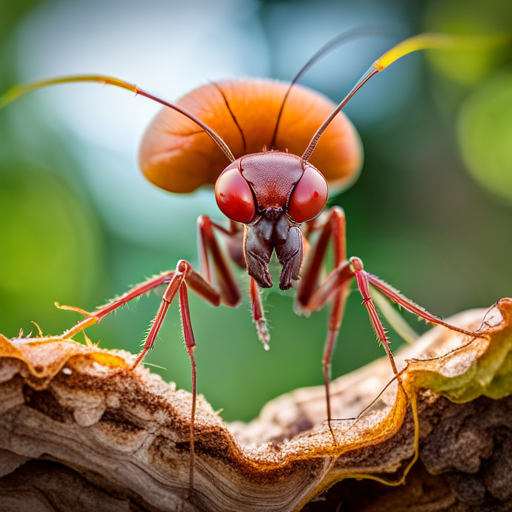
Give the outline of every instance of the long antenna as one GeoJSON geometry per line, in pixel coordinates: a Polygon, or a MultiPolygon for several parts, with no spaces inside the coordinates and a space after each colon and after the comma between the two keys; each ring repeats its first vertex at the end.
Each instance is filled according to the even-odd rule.
{"type": "Polygon", "coordinates": [[[419,50],[428,49],[435,49],[451,51],[471,51],[487,49],[491,47],[498,46],[510,41],[510,36],[501,35],[495,36],[464,36],[430,33],[425,33],[414,36],[403,41],[392,48],[378,59],[372,66],[360,79],[349,93],[323,123],[317,131],[308,145],[302,157],[307,162],[313,153],[321,137],[330,123],[357,91],[373,76],[378,72],[383,70],[400,58],[408,54],[419,50]]]}
{"type": "Polygon", "coordinates": [[[246,154],[247,148],[246,140],[242,129],[232,110],[226,95],[218,83],[214,82],[211,82],[212,85],[217,88],[222,97],[227,109],[241,136],[242,141],[243,145],[243,154],[246,154]]]}
{"type": "Polygon", "coordinates": [[[388,35],[382,26],[370,26],[363,28],[359,28],[343,32],[329,41],[323,46],[309,59],[292,80],[289,86],[281,104],[271,142],[269,146],[272,150],[274,148],[280,121],[281,120],[285,105],[292,88],[306,71],[323,56],[336,47],[344,43],[359,37],[370,36],[388,35]]]}
{"type": "Polygon", "coordinates": [[[326,129],[332,121],[358,90],[374,75],[380,71],[372,67],[363,75],[357,83],[342,101],[323,123],[313,137],[302,156],[302,160],[308,161],[312,155],[321,137],[326,129]]]}
{"type": "Polygon", "coordinates": [[[137,95],[141,95],[159,103],[176,111],[188,118],[202,128],[220,148],[231,162],[236,160],[230,149],[220,136],[201,120],[188,110],[178,105],[163,99],[130,83],[120,79],[108,76],[98,75],[78,75],[74,76],[66,76],[37,81],[24,85],[16,86],[0,97],[0,109],[24,95],[30,92],[47,86],[67,83],[82,82],[96,82],[111,85],[132,91],[137,95]]]}

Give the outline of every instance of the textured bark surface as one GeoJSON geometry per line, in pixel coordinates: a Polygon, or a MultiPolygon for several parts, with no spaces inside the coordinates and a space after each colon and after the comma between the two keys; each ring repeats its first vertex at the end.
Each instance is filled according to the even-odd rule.
{"type": "Polygon", "coordinates": [[[390,487],[370,480],[358,481],[351,479],[340,482],[305,507],[304,512],[336,511],[393,512],[427,511],[460,512],[472,511],[493,512],[512,510],[512,397],[495,400],[485,397],[463,404],[455,404],[442,397],[429,396],[425,394],[422,399],[420,459],[409,474],[404,485],[397,487],[390,487]]]}
{"type": "MultiPolygon", "coordinates": [[[[336,445],[325,423],[324,388],[301,389],[270,402],[254,422],[226,425],[201,396],[196,417],[196,471],[194,491],[188,489],[190,396],[145,369],[130,370],[131,354],[105,351],[73,342],[42,339],[9,341],[0,336],[0,510],[19,511],[175,511],[283,511],[303,509],[307,511],[470,511],[512,510],[512,398],[508,397],[512,374],[510,321],[512,301],[505,300],[486,317],[486,335],[474,341],[437,328],[399,356],[403,370],[403,388],[393,383],[362,418],[335,421],[336,445]],[[396,486],[362,478],[375,477],[394,485],[401,480],[415,454],[415,427],[413,407],[416,396],[419,416],[419,458],[402,485],[396,486]],[[439,357],[430,361],[411,360],[421,354],[439,357]]],[[[391,378],[388,360],[378,361],[332,383],[334,417],[354,417],[372,401],[391,378]]],[[[475,330],[483,317],[482,311],[462,315],[454,321],[475,330]]]]}

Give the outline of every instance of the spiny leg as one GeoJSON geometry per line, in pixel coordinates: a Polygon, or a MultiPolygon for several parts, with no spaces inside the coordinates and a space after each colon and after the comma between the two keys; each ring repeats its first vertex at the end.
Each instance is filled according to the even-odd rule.
{"type": "Polygon", "coordinates": [[[153,346],[166,313],[170,304],[179,290],[180,313],[187,351],[191,362],[192,380],[192,401],[190,421],[190,452],[189,489],[193,491],[194,481],[195,453],[194,439],[195,417],[197,397],[197,373],[194,352],[196,345],[191,324],[188,297],[187,286],[199,297],[215,306],[220,305],[221,301],[226,305],[234,307],[239,303],[241,297],[238,286],[212,231],[216,229],[230,237],[236,236],[238,232],[236,226],[231,225],[231,230],[227,230],[211,221],[209,217],[203,215],[198,218],[198,239],[201,273],[195,271],[187,261],[181,260],[178,264],[175,272],[162,298],[162,302],[153,323],[143,348],[133,366],[137,366],[153,346]],[[218,291],[211,283],[210,254],[218,284],[218,291]]]}
{"type": "Polygon", "coordinates": [[[343,209],[339,207],[333,207],[324,213],[322,216],[325,220],[321,225],[317,219],[305,225],[305,236],[307,239],[315,232],[320,231],[318,240],[315,246],[310,251],[301,271],[301,279],[297,292],[296,301],[299,308],[303,308],[306,314],[317,309],[311,309],[310,305],[310,300],[313,294],[319,286],[320,275],[325,263],[326,255],[329,242],[332,241],[332,246],[334,258],[334,267],[337,268],[341,262],[346,259],[346,226],[345,215],[343,209]]]}
{"type": "Polygon", "coordinates": [[[329,370],[337,336],[341,323],[350,280],[355,277],[359,290],[363,297],[363,303],[368,311],[372,325],[385,349],[395,376],[400,376],[384,329],[371,295],[369,284],[373,285],[391,300],[430,323],[443,326],[460,333],[470,336],[479,336],[479,334],[456,327],[438,318],[416,304],[379,278],[364,271],[362,261],[358,258],[345,259],[345,219],[341,208],[333,208],[324,224],[317,228],[313,227],[306,231],[308,236],[316,230],[321,230],[319,240],[309,256],[297,294],[298,309],[306,313],[319,310],[329,301],[334,301],[329,322],[329,330],[325,347],[323,363],[326,386],[327,406],[329,425],[331,416],[329,385],[329,370]],[[328,243],[331,238],[333,243],[333,249],[336,266],[323,283],[318,284],[321,266],[325,264],[325,257],[328,243]]]}
{"type": "Polygon", "coordinates": [[[332,415],[330,393],[331,367],[332,359],[334,352],[339,331],[341,324],[347,296],[344,292],[347,288],[347,285],[344,285],[344,290],[338,294],[333,303],[330,317],[327,338],[324,347],[324,351],[322,360],[324,383],[326,394],[327,420],[335,446],[337,442],[332,426],[332,415]]]}
{"type": "Polygon", "coordinates": [[[435,316],[403,295],[396,289],[381,279],[367,272],[364,272],[369,282],[376,288],[386,295],[390,300],[403,307],[410,312],[425,320],[425,321],[434,325],[441,325],[453,331],[469,336],[481,336],[481,334],[463,329],[450,324],[435,316]]]}
{"type": "MultiPolygon", "coordinates": [[[[211,251],[214,266],[217,270],[216,274],[219,278],[220,295],[224,304],[233,307],[240,302],[240,292],[232,273],[218,245],[212,230],[216,229],[229,236],[234,237],[237,233],[237,227],[232,224],[231,229],[227,230],[221,226],[211,221],[209,217],[203,215],[198,218],[198,241],[201,272],[207,281],[211,284],[210,268],[207,251],[211,251]]],[[[174,275],[174,271],[168,271],[137,285],[118,298],[90,313],[80,309],[68,306],[57,306],[63,309],[75,311],[88,316],[70,329],[58,336],[52,337],[52,339],[63,339],[70,338],[86,328],[99,322],[110,313],[134,299],[156,288],[161,285],[169,283],[174,275]]],[[[190,280],[198,272],[193,271],[190,280]]],[[[206,301],[212,302],[208,297],[203,297],[206,301]]],[[[201,295],[199,286],[197,293],[201,295]]]]}
{"type": "Polygon", "coordinates": [[[391,364],[394,374],[398,376],[398,372],[394,358],[385,329],[380,319],[376,308],[370,293],[369,281],[367,275],[364,271],[362,261],[356,257],[351,257],[350,263],[354,271],[358,288],[363,298],[363,303],[367,309],[372,325],[380,341],[385,349],[391,364]]]}
{"type": "Polygon", "coordinates": [[[191,323],[190,316],[188,298],[187,286],[185,283],[179,290],[180,313],[182,322],[184,339],[191,363],[192,383],[192,400],[190,426],[190,454],[189,477],[189,488],[194,489],[194,475],[195,453],[195,445],[194,436],[195,418],[197,395],[197,373],[194,353],[196,346],[191,323]]]}
{"type": "MultiPolygon", "coordinates": [[[[328,217],[324,224],[319,226],[310,228],[307,233],[308,237],[315,230],[320,230],[320,236],[315,246],[312,250],[305,265],[297,293],[297,304],[299,309],[308,314],[321,308],[326,302],[313,300],[312,299],[319,288],[319,282],[321,270],[325,263],[327,248],[331,239],[336,269],[340,267],[346,259],[346,225],[344,212],[341,208],[335,207],[328,211],[328,217]]],[[[331,364],[336,342],[341,325],[347,296],[349,280],[347,280],[339,286],[335,286],[337,293],[334,298],[329,320],[327,339],[325,343],[322,363],[325,389],[326,393],[327,421],[335,446],[337,443],[332,426],[332,416],[330,394],[331,364]]]]}
{"type": "Polygon", "coordinates": [[[132,366],[134,370],[144,358],[153,346],[159,331],[163,323],[166,313],[176,294],[192,269],[189,263],[184,260],[180,260],[177,265],[176,270],[173,274],[172,278],[165,291],[158,311],[153,321],[152,322],[150,330],[146,338],[143,349],[141,350],[132,366]]]}
{"type": "Polygon", "coordinates": [[[309,300],[308,307],[313,311],[321,308],[330,300],[336,297],[338,293],[346,293],[346,284],[355,276],[358,288],[363,298],[363,304],[367,308],[371,322],[379,339],[382,343],[390,360],[393,371],[397,376],[398,372],[385,331],[372,298],[369,283],[374,286],[387,296],[391,300],[429,323],[436,325],[441,325],[456,332],[469,336],[477,337],[481,334],[463,329],[450,324],[433,315],[403,295],[394,288],[377,277],[365,271],[361,259],[354,257],[347,261],[343,261],[329,275],[322,285],[317,288],[309,300]]]}
{"type": "MultiPolygon", "coordinates": [[[[217,299],[213,296],[220,295],[223,303],[232,307],[236,306],[240,300],[240,294],[238,286],[213,234],[214,228],[233,238],[237,233],[237,228],[233,226],[227,230],[211,221],[208,216],[199,216],[198,221],[198,240],[201,268],[205,280],[211,284],[208,250],[212,251],[213,264],[217,271],[220,283],[220,293],[214,290],[212,296],[212,290],[204,287],[200,283],[204,278],[192,268],[188,280],[195,293],[205,300],[215,305],[219,305],[217,299]],[[195,282],[199,283],[194,287],[195,282]]],[[[70,329],[58,336],[50,337],[55,340],[68,339],[92,325],[99,323],[109,314],[136,298],[141,296],[162,285],[170,283],[176,271],[168,271],[149,279],[135,286],[114,300],[92,312],[88,312],[72,306],[57,306],[62,309],[74,311],[87,316],[70,329]]],[[[162,315],[157,314],[157,318],[162,315]]]]}
{"type": "Polygon", "coordinates": [[[99,322],[110,313],[123,306],[132,300],[142,295],[147,293],[161,285],[166,284],[171,280],[175,272],[169,271],[161,274],[139,284],[134,287],[120,297],[103,306],[99,307],[96,311],[90,313],[80,309],[68,306],[58,306],[59,308],[78,312],[88,317],[80,321],[74,326],[59,336],[53,337],[51,339],[67,339],[72,337],[86,328],[99,322]]]}
{"type": "Polygon", "coordinates": [[[324,350],[323,364],[329,428],[333,434],[331,422],[332,416],[330,401],[330,370],[333,353],[341,325],[346,301],[349,291],[348,287],[352,278],[355,277],[369,313],[372,324],[389,357],[395,376],[397,372],[396,366],[385,331],[379,318],[371,297],[367,280],[364,275],[355,271],[353,261],[361,262],[357,259],[346,260],[346,247],[345,242],[346,224],[343,212],[340,208],[333,208],[327,221],[321,228],[320,236],[312,255],[304,277],[304,285],[299,288],[298,299],[302,308],[307,312],[320,310],[327,302],[332,301],[332,308],[330,316],[327,339],[324,350]],[[322,284],[318,284],[320,272],[319,267],[325,264],[325,258],[328,242],[332,239],[335,267],[322,284]]]}
{"type": "Polygon", "coordinates": [[[363,298],[363,304],[367,307],[371,322],[380,340],[383,344],[391,363],[394,374],[398,376],[398,372],[385,330],[381,322],[371,295],[370,284],[374,286],[391,300],[429,323],[436,325],[441,325],[453,331],[469,336],[476,337],[481,336],[480,333],[469,331],[450,324],[433,315],[426,310],[403,295],[397,290],[379,278],[365,271],[361,260],[356,257],[350,258],[350,264],[354,272],[359,290],[363,298]]]}
{"type": "Polygon", "coordinates": [[[167,311],[177,292],[179,296],[180,314],[186,347],[191,363],[192,395],[190,422],[190,455],[189,478],[189,488],[193,490],[194,482],[195,452],[194,437],[195,417],[197,397],[197,373],[194,352],[196,345],[191,324],[188,297],[187,284],[191,286],[192,290],[203,298],[210,297],[212,305],[219,305],[220,297],[211,286],[199,273],[195,272],[187,261],[179,260],[176,270],[162,298],[161,304],[145,342],[144,347],[138,356],[132,367],[133,370],[144,358],[148,351],[152,348],[167,311]]]}
{"type": "Polygon", "coordinates": [[[240,291],[224,255],[217,243],[213,230],[217,230],[234,240],[241,230],[232,222],[229,230],[213,222],[206,216],[199,216],[198,221],[198,242],[202,275],[193,269],[189,263],[182,259],[178,264],[175,271],[167,272],[138,285],[119,298],[91,313],[68,307],[63,308],[85,313],[87,317],[61,336],[64,338],[69,337],[91,325],[97,323],[110,313],[135,298],[163,284],[167,284],[159,309],[141,351],[132,366],[132,370],[143,360],[147,353],[153,346],[170,304],[179,290],[180,313],[187,350],[191,361],[192,377],[192,401],[190,425],[190,449],[191,457],[189,479],[190,490],[194,486],[194,432],[197,391],[196,367],[194,355],[195,343],[190,318],[187,287],[204,300],[215,306],[219,306],[221,302],[234,308],[240,301],[240,291]],[[211,282],[210,256],[218,284],[218,291],[211,282]]]}

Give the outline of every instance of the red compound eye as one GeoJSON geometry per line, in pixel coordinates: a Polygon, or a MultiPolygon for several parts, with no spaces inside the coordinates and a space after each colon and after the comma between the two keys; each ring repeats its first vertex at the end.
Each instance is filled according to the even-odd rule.
{"type": "Polygon", "coordinates": [[[301,178],[295,187],[290,199],[288,207],[288,213],[292,219],[299,223],[311,220],[321,213],[327,201],[328,195],[328,188],[326,180],[321,173],[311,166],[307,166],[301,178]]]}
{"type": "Polygon", "coordinates": [[[235,221],[246,224],[254,219],[256,212],[255,201],[249,185],[239,171],[238,166],[234,167],[229,166],[219,177],[215,185],[215,195],[217,203],[221,211],[229,218],[235,221]]]}

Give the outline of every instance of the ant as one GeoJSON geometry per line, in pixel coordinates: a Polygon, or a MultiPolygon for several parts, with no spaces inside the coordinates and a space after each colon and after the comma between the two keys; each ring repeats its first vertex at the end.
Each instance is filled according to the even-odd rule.
{"type": "Polygon", "coordinates": [[[190,417],[190,489],[194,488],[194,426],[197,394],[196,383],[195,342],[189,310],[188,289],[213,306],[237,307],[241,300],[241,292],[228,261],[246,270],[250,278],[249,290],[253,319],[259,339],[268,351],[270,338],[259,289],[274,286],[268,267],[274,253],[282,267],[278,285],[281,290],[296,288],[295,311],[307,315],[331,303],[327,338],[322,362],[326,396],[327,422],[335,445],[330,399],[330,366],[350,284],[354,278],[373,327],[386,352],[396,379],[400,376],[372,295],[371,286],[397,304],[431,324],[441,325],[470,337],[478,334],[448,324],[414,303],[381,279],[366,271],[360,258],[346,256],[345,213],[337,206],[324,210],[329,193],[339,192],[358,177],[362,161],[362,150],[356,130],[341,110],[359,89],[376,74],[406,54],[423,49],[462,49],[475,46],[475,38],[437,34],[421,34],[405,40],[380,57],[360,79],[337,107],[317,92],[295,85],[308,68],[332,48],[352,38],[370,34],[372,30],[352,30],[330,41],[312,57],[289,84],[260,79],[247,79],[211,83],[194,90],[176,103],[169,102],[124,80],[102,75],[84,75],[54,78],[16,87],[0,98],[0,108],[28,92],[50,85],[78,82],[97,82],[123,88],[162,104],[165,108],[155,118],[144,136],[140,151],[140,165],[146,177],[158,187],[172,192],[187,193],[207,184],[214,185],[217,204],[229,220],[227,228],[202,214],[198,219],[199,270],[194,269],[188,261],[180,260],[175,269],[151,278],[91,313],[68,307],[85,315],[84,319],[55,339],[68,339],[130,301],[162,285],[166,286],[162,301],[144,344],[132,367],[136,369],[153,346],[170,304],[178,297],[184,337],[192,372],[192,403],[190,417]],[[321,278],[329,245],[333,254],[333,268],[325,279],[321,278]],[[226,249],[217,242],[218,234],[227,239],[226,249]],[[318,236],[316,243],[310,247],[312,235],[318,236]]]}

